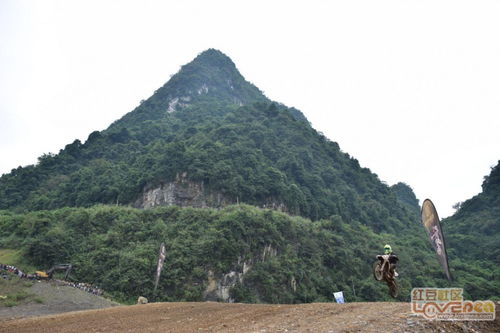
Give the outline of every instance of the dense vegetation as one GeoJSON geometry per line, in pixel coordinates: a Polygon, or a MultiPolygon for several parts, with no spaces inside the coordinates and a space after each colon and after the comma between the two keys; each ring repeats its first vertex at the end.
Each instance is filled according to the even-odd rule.
{"type": "MultiPolygon", "coordinates": [[[[97,284],[119,299],[129,300],[139,295],[152,296],[153,279],[159,243],[163,241],[167,244],[167,257],[157,299],[168,300],[201,300],[208,281],[207,271],[211,270],[218,277],[231,271],[241,272],[244,261],[253,265],[242,283],[230,290],[236,301],[257,302],[304,302],[332,300],[332,291],[343,290],[349,300],[388,300],[386,286],[374,280],[371,274],[371,266],[375,256],[387,242],[391,243],[401,258],[401,286],[403,290],[400,300],[408,300],[410,287],[425,285],[445,285],[442,274],[423,234],[401,238],[391,234],[376,234],[369,228],[358,223],[347,223],[339,216],[315,222],[270,210],[262,210],[250,206],[240,205],[228,207],[222,210],[169,207],[147,210],[108,206],[98,206],[90,208],[66,208],[50,211],[39,211],[20,215],[7,212],[0,214],[0,247],[21,248],[36,266],[46,268],[57,262],[71,262],[75,267],[72,278],[97,284]],[[263,249],[269,245],[276,250],[276,256],[268,256],[263,260],[263,249]],[[292,278],[296,280],[297,288],[295,293],[291,285],[292,278]]],[[[476,285],[486,293],[491,291],[492,285],[476,285]]]]}
{"type": "MultiPolygon", "coordinates": [[[[163,300],[203,300],[210,271],[218,278],[231,271],[241,272],[243,261],[253,264],[242,282],[230,290],[234,300],[250,302],[306,302],[332,300],[332,291],[343,290],[349,300],[388,300],[386,286],[373,280],[371,273],[372,260],[385,243],[390,243],[401,258],[401,300],[408,300],[411,287],[448,286],[418,220],[418,201],[410,187],[401,183],[388,187],[373,173],[341,150],[338,145],[314,130],[299,111],[268,100],[256,87],[244,80],[230,59],[218,51],[210,50],[201,54],[148,99],[104,131],[91,133],[85,143],[76,140],[55,155],[49,154],[40,157],[37,166],[18,167],[0,178],[0,247],[21,250],[26,260],[40,268],[47,268],[55,263],[70,262],[75,265],[74,279],[96,284],[123,300],[129,300],[140,294],[163,300]],[[220,210],[166,207],[149,210],[129,208],[146,187],[174,180],[179,173],[186,173],[190,181],[203,183],[207,190],[249,205],[233,205],[220,210]],[[159,243],[167,243],[167,263],[157,295],[152,295],[153,274],[159,243]],[[256,208],[270,201],[283,204],[288,214],[256,208]],[[276,256],[261,257],[267,245],[276,250],[276,256]]],[[[478,298],[498,296],[498,174],[493,172],[484,186],[486,194],[463,204],[462,210],[445,224],[452,273],[458,280],[451,285],[465,287],[467,296],[478,298]],[[465,244],[484,240],[490,251],[486,254],[477,248],[471,253],[465,244]],[[470,225],[468,220],[478,218],[479,214],[485,218],[470,225]],[[477,263],[478,255],[485,260],[477,263]]]]}
{"type": "Polygon", "coordinates": [[[398,203],[394,193],[366,168],[362,168],[357,161],[341,151],[338,145],[314,130],[298,110],[268,101],[256,88],[241,77],[231,60],[219,52],[212,50],[204,53],[186,66],[150,98],[105,131],[92,133],[84,144],[77,140],[56,155],[45,155],[39,158],[38,165],[18,168],[0,178],[0,209],[14,209],[18,211],[52,209],[69,206],[88,207],[97,203],[130,205],[138,198],[145,186],[171,181],[180,173],[186,172],[190,180],[204,183],[210,191],[223,194],[234,201],[260,206],[269,201],[283,203],[289,213],[308,217],[314,220],[340,214],[347,221],[359,221],[381,231],[396,231],[405,228],[416,219],[406,206],[398,203]],[[170,113],[166,111],[171,101],[181,97],[188,101],[180,110],[170,113]],[[201,85],[207,92],[198,90],[201,85]]]}
{"type": "Polygon", "coordinates": [[[465,286],[467,297],[482,298],[497,296],[498,279],[489,279],[489,267],[476,266],[472,260],[454,258],[451,265],[452,273],[458,280],[450,284],[445,279],[423,231],[401,237],[385,233],[379,234],[357,222],[346,223],[340,216],[314,222],[271,210],[264,210],[244,205],[226,207],[222,210],[169,207],[147,210],[110,206],[97,206],[90,208],[68,208],[19,214],[4,212],[0,215],[0,247],[20,248],[39,268],[48,268],[54,263],[71,262],[75,267],[71,278],[99,285],[118,299],[129,301],[140,294],[162,300],[202,300],[207,286],[209,269],[218,278],[231,271],[242,272],[243,262],[253,263],[242,283],[231,289],[234,300],[248,302],[307,302],[333,300],[332,291],[343,290],[348,301],[361,300],[379,301],[389,299],[385,285],[372,279],[371,265],[385,243],[391,243],[401,260],[399,284],[402,290],[399,299],[408,301],[411,288],[419,286],[465,286]],[[158,293],[153,296],[152,291],[158,248],[161,241],[167,244],[167,258],[158,293]],[[276,250],[276,256],[262,257],[265,246],[270,246],[276,250]],[[291,284],[293,278],[298,286],[294,292],[291,284]]]}
{"type": "Polygon", "coordinates": [[[500,296],[500,160],[488,176],[486,176],[482,185],[482,192],[476,196],[462,203],[460,209],[452,216],[442,221],[443,229],[446,236],[449,257],[453,258],[449,265],[462,272],[457,278],[459,282],[474,293],[475,289],[471,285],[471,281],[476,281],[476,284],[485,284],[493,282],[496,287],[495,295],[500,296]]]}
{"type": "Polygon", "coordinates": [[[415,220],[420,220],[420,209],[419,202],[414,193],[411,187],[404,183],[400,182],[390,187],[391,189],[396,196],[399,203],[409,209],[410,213],[415,217],[415,220]]]}

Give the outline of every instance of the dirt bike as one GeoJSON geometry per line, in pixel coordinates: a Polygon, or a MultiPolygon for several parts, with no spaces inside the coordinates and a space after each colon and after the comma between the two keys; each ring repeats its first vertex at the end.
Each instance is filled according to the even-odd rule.
{"type": "Polygon", "coordinates": [[[398,288],[395,279],[395,273],[389,261],[389,255],[378,255],[377,258],[378,259],[373,265],[373,270],[374,278],[378,281],[385,281],[389,288],[389,293],[391,297],[396,298],[398,294],[398,288]]]}

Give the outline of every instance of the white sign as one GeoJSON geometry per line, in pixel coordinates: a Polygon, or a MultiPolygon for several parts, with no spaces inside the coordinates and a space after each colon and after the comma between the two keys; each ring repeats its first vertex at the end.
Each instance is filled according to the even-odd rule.
{"type": "Polygon", "coordinates": [[[343,292],[341,291],[339,292],[335,292],[333,293],[336,301],[338,303],[344,303],[344,299],[343,292]]]}

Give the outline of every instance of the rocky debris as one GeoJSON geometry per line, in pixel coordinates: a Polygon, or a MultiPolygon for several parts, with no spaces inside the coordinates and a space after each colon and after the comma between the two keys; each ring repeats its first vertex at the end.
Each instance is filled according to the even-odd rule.
{"type": "Polygon", "coordinates": [[[146,297],[140,296],[139,295],[137,302],[137,304],[146,304],[148,303],[148,299],[146,297]]]}

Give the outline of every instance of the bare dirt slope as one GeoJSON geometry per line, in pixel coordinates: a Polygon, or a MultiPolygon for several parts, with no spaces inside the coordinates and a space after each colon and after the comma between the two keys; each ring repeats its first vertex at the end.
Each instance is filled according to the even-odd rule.
{"type": "Polygon", "coordinates": [[[295,305],[231,304],[205,302],[203,303],[154,303],[145,305],[123,306],[97,310],[80,311],[42,317],[11,320],[0,322],[0,332],[170,332],[381,332],[500,332],[500,325],[498,319],[494,322],[459,322],[455,323],[445,322],[433,323],[411,315],[409,303],[358,303],[342,304],[322,303],[295,305]]]}
{"type": "Polygon", "coordinates": [[[61,285],[54,281],[50,282],[40,281],[34,284],[27,292],[35,295],[42,303],[33,302],[12,307],[0,307],[0,322],[8,319],[47,315],[73,311],[94,309],[105,308],[119,305],[119,304],[70,286],[61,285]]]}

